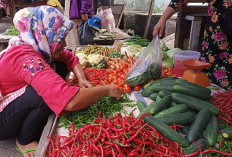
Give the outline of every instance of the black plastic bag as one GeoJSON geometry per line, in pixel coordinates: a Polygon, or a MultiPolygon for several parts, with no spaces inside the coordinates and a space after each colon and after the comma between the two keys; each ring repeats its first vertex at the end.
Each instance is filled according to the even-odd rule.
{"type": "Polygon", "coordinates": [[[84,45],[93,44],[93,36],[94,38],[93,28],[90,26],[89,26],[87,21],[82,21],[80,25],[78,26],[77,30],[79,39],[79,43],[80,45],[84,45]]]}

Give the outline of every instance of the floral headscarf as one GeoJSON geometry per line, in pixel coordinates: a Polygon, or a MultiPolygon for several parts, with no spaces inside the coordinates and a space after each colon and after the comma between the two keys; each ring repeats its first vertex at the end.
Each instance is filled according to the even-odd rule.
{"type": "Polygon", "coordinates": [[[73,27],[74,23],[67,18],[57,9],[53,7],[49,6],[38,6],[40,7],[35,7],[25,8],[18,11],[15,15],[13,21],[16,28],[17,29],[18,29],[20,33],[19,37],[21,41],[20,44],[25,43],[31,45],[35,50],[40,52],[43,56],[45,60],[50,61],[51,59],[51,54],[55,49],[58,44],[62,39],[73,27]]]}

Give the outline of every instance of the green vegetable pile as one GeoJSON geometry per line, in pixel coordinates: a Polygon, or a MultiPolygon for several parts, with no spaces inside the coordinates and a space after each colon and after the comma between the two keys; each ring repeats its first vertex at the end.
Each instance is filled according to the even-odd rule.
{"type": "Polygon", "coordinates": [[[101,112],[101,117],[105,117],[108,118],[114,116],[114,115],[122,110],[123,105],[128,105],[126,106],[133,107],[132,102],[127,96],[125,93],[120,100],[116,100],[115,98],[108,97],[104,97],[92,105],[89,106],[89,107],[82,110],[77,111],[69,112],[60,117],[59,122],[60,120],[61,126],[62,127],[63,126],[66,128],[68,128],[72,122],[73,124],[74,122],[75,128],[80,128],[87,124],[89,124],[93,123],[93,119],[98,119],[98,114],[100,110],[101,112]],[[123,103],[125,104],[122,105],[122,102],[123,103]]]}
{"type": "Polygon", "coordinates": [[[173,55],[175,51],[182,51],[180,50],[182,49],[178,48],[169,49],[162,40],[160,40],[161,48],[162,61],[162,65],[166,67],[166,68],[168,67],[172,67],[174,66],[173,57],[174,59],[173,55]]]}
{"type": "Polygon", "coordinates": [[[143,74],[139,75],[135,77],[133,77],[129,79],[124,80],[127,82],[125,83],[127,83],[131,86],[136,86],[136,85],[144,83],[153,79],[156,78],[160,77],[162,72],[162,67],[157,64],[157,65],[156,67],[156,63],[154,63],[150,65],[143,74]]]}
{"type": "Polygon", "coordinates": [[[19,31],[13,26],[12,26],[8,29],[7,29],[5,33],[2,34],[6,35],[11,35],[15,36],[19,35],[19,31]]]}
{"type": "Polygon", "coordinates": [[[139,45],[143,47],[147,47],[149,43],[148,40],[149,39],[144,39],[141,37],[137,35],[134,35],[130,36],[130,37],[126,39],[127,44],[130,45],[139,45]]]}

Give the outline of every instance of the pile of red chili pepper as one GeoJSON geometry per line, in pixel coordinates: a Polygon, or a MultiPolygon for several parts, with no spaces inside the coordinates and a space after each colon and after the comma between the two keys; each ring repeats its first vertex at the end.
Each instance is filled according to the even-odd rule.
{"type": "Polygon", "coordinates": [[[94,156],[98,157],[111,156],[115,157],[118,156],[122,157],[126,156],[129,157],[136,156],[134,157],[155,156],[168,156],[177,157],[182,155],[179,152],[180,147],[176,142],[172,142],[166,139],[152,127],[145,123],[142,119],[146,114],[137,119],[133,117],[133,113],[132,115],[123,117],[119,114],[109,119],[101,118],[99,113],[98,119],[94,120],[94,124],[86,125],[82,128],[75,130],[73,125],[69,132],[69,137],[56,135],[53,140],[49,137],[50,143],[49,148],[47,154],[50,157],[56,156],[57,157],[64,156],[68,157],[75,156],[94,156]]]}
{"type": "Polygon", "coordinates": [[[232,89],[222,92],[218,92],[214,94],[211,98],[211,102],[216,106],[219,108],[220,112],[218,116],[219,119],[223,119],[224,121],[230,123],[228,124],[232,125],[232,89]]]}

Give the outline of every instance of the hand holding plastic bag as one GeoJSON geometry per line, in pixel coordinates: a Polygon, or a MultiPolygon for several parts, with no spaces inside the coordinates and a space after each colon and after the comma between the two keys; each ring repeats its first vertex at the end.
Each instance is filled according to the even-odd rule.
{"type": "Polygon", "coordinates": [[[93,42],[94,33],[93,32],[93,28],[89,26],[87,21],[82,21],[82,22],[78,27],[77,29],[79,40],[80,45],[85,45],[92,44],[93,42]]]}
{"type": "Polygon", "coordinates": [[[146,83],[146,82],[156,78],[160,77],[162,73],[162,61],[160,43],[158,37],[155,39],[153,39],[141,55],[136,61],[127,74],[126,77],[125,81],[131,86],[135,86],[139,84],[146,83]]]}

